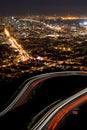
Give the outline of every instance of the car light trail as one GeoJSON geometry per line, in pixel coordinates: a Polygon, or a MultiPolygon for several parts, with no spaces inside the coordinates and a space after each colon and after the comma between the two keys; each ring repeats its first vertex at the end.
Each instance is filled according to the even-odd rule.
{"type": "Polygon", "coordinates": [[[12,47],[18,50],[20,55],[22,56],[18,58],[21,60],[22,61],[27,61],[29,58],[29,56],[27,52],[23,49],[21,45],[19,45],[15,39],[10,35],[9,31],[5,28],[4,31],[7,37],[8,37],[8,41],[10,42],[12,47]]]}
{"type": "Polygon", "coordinates": [[[68,112],[81,103],[85,101],[87,101],[87,95],[83,95],[83,96],[73,102],[65,107],[61,110],[59,110],[61,111],[57,113],[59,114],[56,114],[48,126],[48,130],[55,130],[55,129],[58,125],[61,120],[68,112]]]}

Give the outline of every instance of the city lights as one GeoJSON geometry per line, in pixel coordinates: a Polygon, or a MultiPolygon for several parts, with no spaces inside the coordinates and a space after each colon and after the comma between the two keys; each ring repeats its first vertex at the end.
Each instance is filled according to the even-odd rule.
{"type": "MultiPolygon", "coordinates": [[[[5,72],[4,74],[5,69],[7,69],[9,73],[6,74],[7,77],[15,77],[16,75],[28,72],[33,73],[33,71],[41,71],[41,72],[45,69],[62,69],[66,70],[68,69],[83,70],[87,70],[86,63],[87,59],[86,61],[87,53],[86,55],[87,49],[86,45],[87,39],[87,24],[86,19],[81,20],[81,18],[78,19],[78,20],[73,17],[69,17],[69,18],[68,22],[64,20],[62,16],[58,17],[59,16],[52,16],[54,17],[49,16],[45,16],[41,18],[40,16],[26,16],[22,17],[21,16],[17,17],[4,17],[3,22],[3,24],[1,20],[0,44],[1,48],[0,67],[2,71],[3,77],[5,77],[5,72]],[[14,71],[15,75],[12,75],[14,71]],[[45,22],[45,21],[49,21],[50,22],[45,22]]],[[[67,17],[63,17],[66,18],[67,20],[67,17]]]]}
{"type": "Polygon", "coordinates": [[[26,52],[22,47],[22,46],[18,44],[16,40],[12,37],[11,37],[9,32],[5,27],[4,33],[5,31],[5,33],[8,38],[9,42],[13,48],[14,48],[19,51],[20,56],[21,54],[21,59],[18,59],[18,61],[21,60],[21,61],[25,61],[29,59],[29,56],[27,52],[26,54],[26,52]]]}

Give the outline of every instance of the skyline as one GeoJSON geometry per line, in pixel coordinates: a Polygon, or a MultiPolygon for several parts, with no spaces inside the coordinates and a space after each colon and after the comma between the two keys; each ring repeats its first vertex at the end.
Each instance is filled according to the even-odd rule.
{"type": "Polygon", "coordinates": [[[87,2],[86,0],[80,1],[82,0],[72,0],[74,1],[70,0],[41,0],[43,1],[39,0],[1,0],[0,9],[0,16],[18,15],[23,15],[34,14],[39,15],[37,14],[47,15],[51,15],[55,14],[60,15],[69,15],[67,14],[74,15],[87,15],[86,13],[87,11],[86,4],[87,6],[87,2]]]}

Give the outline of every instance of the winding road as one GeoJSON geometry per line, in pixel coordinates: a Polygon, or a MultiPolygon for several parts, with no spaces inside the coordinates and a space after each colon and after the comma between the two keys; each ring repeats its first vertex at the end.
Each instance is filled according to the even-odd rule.
{"type": "MultiPolygon", "coordinates": [[[[62,72],[54,72],[42,74],[35,76],[32,77],[28,79],[24,82],[23,83],[18,89],[17,92],[18,90],[17,95],[16,93],[14,97],[11,101],[10,100],[8,105],[7,103],[7,106],[1,111],[0,112],[0,117],[7,113],[8,112],[21,105],[24,104],[27,99],[31,93],[34,88],[39,86],[36,86],[43,81],[46,81],[44,80],[49,79],[55,77],[75,75],[82,75],[87,76],[87,72],[83,71],[64,71],[62,72]]],[[[87,91],[86,87],[84,90],[80,92],[75,95],[74,95],[68,99],[65,100],[56,106],[56,109],[54,106],[53,111],[54,112],[51,112],[52,110],[49,111],[53,114],[52,115],[48,114],[49,115],[50,115],[48,120],[47,118],[47,113],[45,117],[45,118],[44,117],[41,121],[37,126],[39,127],[39,125],[42,129],[42,126],[44,126],[44,124],[45,123],[46,124],[49,119],[61,108],[65,106],[66,104],[72,102],[70,101],[74,100],[80,96],[84,95],[87,91]],[[40,125],[40,124],[43,124],[41,126],[40,125]],[[44,122],[43,121],[45,119],[45,121],[44,122]],[[41,123],[42,121],[44,123],[42,123],[41,123]]],[[[36,129],[35,127],[34,129],[36,129]]]]}

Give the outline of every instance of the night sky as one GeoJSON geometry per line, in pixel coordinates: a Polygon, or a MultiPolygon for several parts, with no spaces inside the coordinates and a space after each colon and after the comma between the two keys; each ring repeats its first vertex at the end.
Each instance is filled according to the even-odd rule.
{"type": "Polygon", "coordinates": [[[70,14],[75,15],[73,14],[78,15],[87,15],[87,0],[0,0],[0,14],[1,16],[8,15],[21,15],[36,14],[51,14],[66,15],[70,14]]]}

